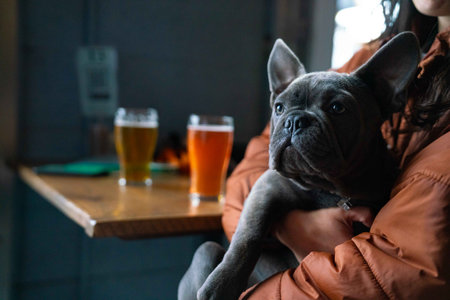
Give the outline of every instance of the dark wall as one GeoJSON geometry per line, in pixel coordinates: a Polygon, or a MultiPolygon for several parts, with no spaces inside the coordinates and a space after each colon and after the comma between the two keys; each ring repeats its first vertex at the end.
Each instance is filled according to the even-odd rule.
{"type": "Polygon", "coordinates": [[[46,1],[31,0],[29,1],[19,1],[21,67],[20,96],[21,110],[19,116],[19,121],[21,128],[19,136],[20,159],[30,161],[72,159],[82,155],[83,143],[82,120],[79,103],[75,64],[75,51],[83,42],[83,2],[79,0],[63,1],[50,0],[46,1]]]}
{"type": "Polygon", "coordinates": [[[12,230],[13,226],[12,207],[14,200],[14,183],[16,179],[12,171],[6,167],[3,159],[9,159],[16,156],[17,146],[17,115],[18,105],[17,101],[18,81],[18,61],[17,8],[15,0],[2,0],[0,3],[0,108],[0,214],[0,299],[9,299],[11,292],[11,277],[13,254],[12,242],[13,238],[12,230]]]}
{"type": "Polygon", "coordinates": [[[0,108],[0,157],[12,158],[17,150],[17,121],[16,117],[18,108],[17,100],[18,88],[18,49],[17,8],[15,0],[2,0],[0,3],[0,108]]]}
{"type": "Polygon", "coordinates": [[[232,115],[235,119],[235,139],[237,143],[246,143],[250,137],[260,132],[267,121],[268,96],[265,71],[266,50],[265,45],[267,15],[265,1],[213,1],[201,0],[181,1],[177,0],[137,1],[101,0],[91,1],[23,0],[20,5],[21,21],[22,79],[21,86],[22,111],[20,117],[22,125],[21,157],[29,161],[44,161],[73,159],[86,154],[87,120],[82,117],[78,93],[75,54],[80,45],[106,45],[115,47],[119,55],[118,81],[119,87],[119,105],[129,107],[154,107],[159,111],[161,138],[174,131],[184,136],[188,114],[193,113],[232,115]]]}

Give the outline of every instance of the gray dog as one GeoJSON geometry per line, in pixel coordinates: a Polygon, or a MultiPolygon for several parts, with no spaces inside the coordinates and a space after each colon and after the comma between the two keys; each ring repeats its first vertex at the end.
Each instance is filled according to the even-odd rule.
{"type": "Polygon", "coordinates": [[[263,174],[254,185],[247,199],[236,231],[228,250],[220,263],[207,278],[197,294],[198,299],[237,299],[246,286],[249,277],[260,255],[263,242],[269,234],[272,225],[290,210],[297,209],[308,210],[339,206],[350,210],[352,205],[365,205],[377,210],[387,201],[396,173],[396,166],[388,151],[380,131],[382,122],[401,109],[406,101],[406,88],[416,73],[420,55],[417,39],[412,33],[403,33],[394,38],[379,50],[367,63],[351,74],[341,74],[333,72],[319,72],[306,74],[304,67],[290,49],[279,39],[275,44],[268,62],[268,73],[271,92],[272,117],[271,115],[270,169],[263,174]]]}

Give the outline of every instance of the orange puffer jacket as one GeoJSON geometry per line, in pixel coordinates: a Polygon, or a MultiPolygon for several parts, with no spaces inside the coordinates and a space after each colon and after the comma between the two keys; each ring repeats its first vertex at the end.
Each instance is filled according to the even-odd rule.
{"type": "MultiPolygon", "coordinates": [[[[396,149],[401,161],[401,173],[394,186],[390,200],[377,215],[369,232],[358,235],[335,248],[335,253],[311,252],[301,263],[297,269],[286,270],[251,288],[242,295],[254,299],[450,299],[450,121],[450,112],[446,112],[429,132],[421,131],[402,135],[397,142],[396,149]]],[[[235,231],[244,201],[255,181],[268,167],[269,127],[261,135],[252,139],[248,146],[245,156],[228,180],[226,200],[222,222],[226,235],[230,240],[235,231]]],[[[420,77],[428,71],[435,58],[446,53],[450,43],[450,30],[439,34],[429,51],[420,64],[421,70],[420,77]]],[[[377,46],[365,46],[338,72],[349,72],[361,65],[375,52],[377,46]]],[[[382,131],[388,143],[391,143],[390,124],[383,124],[382,131]]]]}

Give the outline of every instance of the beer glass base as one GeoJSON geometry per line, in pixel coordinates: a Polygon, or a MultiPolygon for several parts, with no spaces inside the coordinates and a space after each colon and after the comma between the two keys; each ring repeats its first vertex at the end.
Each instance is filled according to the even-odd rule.
{"type": "Polygon", "coordinates": [[[119,185],[122,186],[127,186],[125,185],[131,186],[129,185],[136,186],[151,186],[152,184],[152,179],[148,178],[143,181],[135,181],[127,180],[124,178],[120,178],[118,181],[119,185]]]}
{"type": "Polygon", "coordinates": [[[198,206],[202,201],[209,202],[221,202],[224,198],[222,194],[214,196],[207,196],[196,193],[190,193],[189,196],[191,203],[194,206],[198,206]]]}

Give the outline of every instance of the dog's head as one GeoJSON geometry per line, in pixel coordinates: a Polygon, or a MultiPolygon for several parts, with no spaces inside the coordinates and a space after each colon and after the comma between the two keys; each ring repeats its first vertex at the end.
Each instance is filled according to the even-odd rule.
{"type": "Polygon", "coordinates": [[[276,40],[268,62],[268,72],[271,95],[272,114],[271,119],[270,167],[279,171],[283,175],[295,180],[306,188],[317,187],[333,190],[334,182],[356,167],[361,169],[368,155],[377,155],[378,150],[374,149],[379,141],[381,123],[393,113],[402,109],[406,100],[406,88],[416,73],[419,56],[419,49],[416,37],[411,33],[403,33],[394,38],[380,49],[368,62],[351,74],[341,74],[334,72],[323,72],[307,73],[298,59],[282,40],[276,40]]]}

